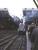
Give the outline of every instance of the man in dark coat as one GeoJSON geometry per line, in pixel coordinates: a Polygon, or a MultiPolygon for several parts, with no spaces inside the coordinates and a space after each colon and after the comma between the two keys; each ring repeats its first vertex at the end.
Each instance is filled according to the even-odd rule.
{"type": "Polygon", "coordinates": [[[38,50],[38,27],[33,30],[31,38],[33,38],[31,40],[33,41],[32,45],[32,49],[30,50],[38,50]]]}
{"type": "Polygon", "coordinates": [[[32,23],[29,28],[28,32],[30,32],[29,36],[31,39],[32,32],[35,27],[35,25],[36,24],[32,23]]]}

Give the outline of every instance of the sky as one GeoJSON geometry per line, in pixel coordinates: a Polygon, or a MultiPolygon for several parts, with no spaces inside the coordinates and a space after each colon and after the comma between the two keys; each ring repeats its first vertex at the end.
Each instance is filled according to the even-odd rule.
{"type": "Polygon", "coordinates": [[[8,10],[11,16],[13,17],[13,15],[15,15],[19,17],[20,18],[22,18],[23,14],[22,10],[25,8],[36,8],[35,4],[34,4],[33,0],[0,0],[0,8],[8,8],[8,10]]]}

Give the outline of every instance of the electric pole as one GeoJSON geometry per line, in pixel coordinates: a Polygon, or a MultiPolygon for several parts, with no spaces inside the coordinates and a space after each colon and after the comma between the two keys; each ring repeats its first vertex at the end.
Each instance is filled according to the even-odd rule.
{"type": "MultiPolygon", "coordinates": [[[[33,0],[33,1],[35,4],[38,10],[38,0],[33,0]]],[[[37,18],[36,20],[36,25],[37,23],[37,18]]]]}
{"type": "Polygon", "coordinates": [[[38,9],[38,0],[33,0],[33,1],[35,4],[38,9]]]}

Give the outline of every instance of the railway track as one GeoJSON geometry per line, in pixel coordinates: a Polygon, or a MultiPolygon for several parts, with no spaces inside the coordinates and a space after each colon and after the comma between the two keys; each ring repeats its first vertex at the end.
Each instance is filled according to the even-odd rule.
{"type": "Polygon", "coordinates": [[[5,39],[6,38],[10,36],[8,35],[13,35],[18,34],[12,31],[8,31],[4,30],[6,31],[0,31],[0,42],[1,40],[1,39],[5,39]]]}
{"type": "Polygon", "coordinates": [[[1,46],[6,43],[10,41],[14,36],[15,36],[17,35],[12,36],[14,35],[10,36],[10,37],[5,39],[0,42],[0,46],[1,46]]]}
{"type": "Polygon", "coordinates": [[[4,44],[4,48],[3,46],[4,50],[6,50],[8,48],[10,48],[8,47],[12,45],[11,44],[15,42],[15,40],[19,37],[17,35],[13,37],[12,37],[10,41],[5,45],[4,44]]]}
{"type": "Polygon", "coordinates": [[[27,40],[25,36],[24,36],[22,45],[20,50],[27,50],[27,40]]]}
{"type": "Polygon", "coordinates": [[[18,34],[16,33],[15,33],[12,31],[8,32],[10,31],[6,32],[8,31],[4,32],[6,31],[0,31],[0,50],[1,50],[1,49],[3,45],[8,43],[11,39],[12,38],[18,34]],[[2,37],[2,35],[3,35],[3,36],[2,37]],[[6,37],[5,38],[5,36],[6,36],[6,37]]]}
{"type": "Polygon", "coordinates": [[[4,37],[1,39],[0,37],[0,50],[25,50],[26,46],[26,43],[25,45],[26,41],[26,37],[24,35],[20,35],[19,37],[19,35],[15,33],[10,33],[12,34],[8,33],[6,36],[5,34],[3,35],[7,37],[4,37]],[[8,35],[9,36],[7,36],[7,35],[8,35]]]}
{"type": "MultiPolygon", "coordinates": [[[[15,42],[10,45],[7,49],[8,50],[23,50],[25,49],[21,47],[23,46],[24,48],[23,43],[25,44],[25,41],[24,42],[23,39],[25,40],[25,38],[24,36],[19,36],[21,37],[17,38],[15,42]]],[[[26,46],[25,47],[26,49],[26,46]]]]}
{"type": "Polygon", "coordinates": [[[25,37],[22,37],[22,41],[19,46],[18,50],[21,50],[23,42],[23,38],[25,37]]]}

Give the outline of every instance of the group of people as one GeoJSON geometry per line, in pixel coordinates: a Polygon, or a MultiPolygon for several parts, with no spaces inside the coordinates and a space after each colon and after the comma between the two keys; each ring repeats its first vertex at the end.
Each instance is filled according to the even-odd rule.
{"type": "MultiPolygon", "coordinates": [[[[29,34],[30,31],[30,38],[32,43],[32,47],[31,50],[38,50],[38,27],[36,23],[33,22],[33,23],[31,23],[30,28],[26,22],[24,24],[23,21],[19,24],[19,28],[18,28],[19,35],[26,35],[26,33],[28,31],[28,34],[29,34]],[[29,30],[28,30],[28,27],[29,27],[29,30]]],[[[29,36],[29,35],[28,35],[29,36]]]]}
{"type": "MultiPolygon", "coordinates": [[[[30,36],[30,41],[31,39],[32,46],[31,50],[38,50],[38,24],[37,26],[38,22],[36,25],[36,23],[32,23],[29,28],[30,36]]],[[[28,34],[29,34],[29,33],[28,32],[28,34]]]]}

